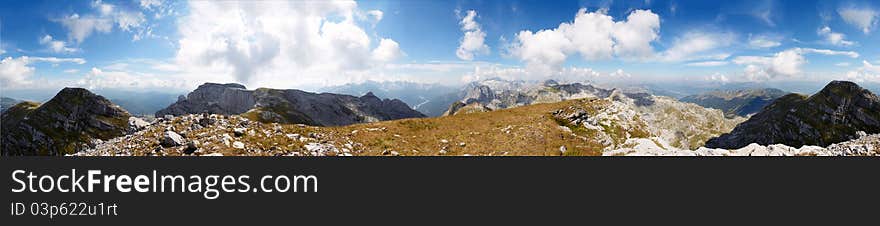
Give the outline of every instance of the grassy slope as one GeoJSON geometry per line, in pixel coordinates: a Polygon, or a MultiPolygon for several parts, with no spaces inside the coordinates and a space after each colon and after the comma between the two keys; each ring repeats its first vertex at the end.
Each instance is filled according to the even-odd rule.
{"type": "Polygon", "coordinates": [[[559,155],[560,146],[565,146],[570,154],[583,155],[600,155],[603,146],[597,143],[582,140],[561,129],[558,122],[551,115],[552,111],[581,102],[576,100],[554,103],[540,104],[488,112],[479,112],[435,118],[415,119],[407,119],[338,127],[316,128],[337,137],[346,137],[365,146],[368,151],[363,155],[380,155],[383,150],[398,150],[403,155],[435,155],[445,146],[449,155],[471,154],[478,155],[559,155]],[[372,128],[386,128],[378,131],[368,131],[372,128]],[[440,142],[447,139],[448,143],[440,142]],[[466,143],[463,147],[459,143],[466,143]],[[359,132],[352,133],[355,129],[359,132]]]}

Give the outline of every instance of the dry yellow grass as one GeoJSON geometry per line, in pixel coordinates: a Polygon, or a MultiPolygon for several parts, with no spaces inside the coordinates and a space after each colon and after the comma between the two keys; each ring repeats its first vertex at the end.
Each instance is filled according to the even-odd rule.
{"type": "Polygon", "coordinates": [[[565,146],[567,150],[566,155],[600,155],[604,146],[593,141],[576,136],[562,129],[556,120],[552,117],[551,112],[574,104],[587,105],[598,105],[601,101],[572,100],[555,103],[539,104],[488,112],[477,112],[436,118],[408,119],[353,125],[341,127],[315,128],[335,139],[346,138],[364,145],[365,152],[359,155],[381,155],[384,150],[394,150],[403,155],[438,155],[440,150],[446,150],[446,155],[561,155],[560,147],[565,146]]]}

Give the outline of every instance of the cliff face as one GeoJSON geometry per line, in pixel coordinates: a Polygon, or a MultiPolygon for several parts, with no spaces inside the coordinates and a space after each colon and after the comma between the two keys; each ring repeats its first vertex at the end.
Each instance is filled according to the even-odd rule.
{"type": "Polygon", "coordinates": [[[156,112],[156,116],[193,114],[204,113],[231,115],[241,114],[249,118],[263,122],[296,123],[325,126],[347,125],[356,123],[371,122],[406,118],[425,117],[424,115],[412,109],[400,100],[381,99],[370,93],[360,97],[326,93],[317,94],[296,90],[286,90],[262,88],[255,90],[247,90],[244,86],[237,84],[223,84],[207,83],[200,86],[184,98],[166,108],[156,112]]]}
{"type": "Polygon", "coordinates": [[[98,140],[104,140],[124,135],[128,128],[129,113],[103,97],[81,88],[64,88],[55,97],[43,104],[32,102],[22,102],[10,108],[2,114],[2,149],[3,155],[54,155],[71,154],[87,148],[98,140]]]}
{"type": "Polygon", "coordinates": [[[859,131],[871,134],[880,132],[880,98],[874,94],[852,82],[840,81],[835,81],[830,83],[819,92],[809,97],[797,94],[790,94],[779,98],[745,122],[739,125],[731,132],[708,141],[706,146],[710,148],[740,148],[755,143],[763,145],[772,144],[783,144],[795,147],[810,145],[826,146],[856,138],[859,131]]]}

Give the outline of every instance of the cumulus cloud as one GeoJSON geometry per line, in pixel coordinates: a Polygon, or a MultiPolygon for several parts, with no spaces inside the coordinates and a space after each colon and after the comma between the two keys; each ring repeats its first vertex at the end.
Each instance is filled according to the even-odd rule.
{"type": "Polygon", "coordinates": [[[862,66],[855,70],[846,73],[846,78],[858,82],[869,81],[873,81],[875,82],[880,81],[880,65],[873,65],[867,61],[863,61],[862,66]]]}
{"type": "Polygon", "coordinates": [[[17,58],[7,57],[0,61],[0,84],[3,88],[14,87],[18,87],[32,84],[31,78],[35,71],[35,67],[31,66],[32,63],[45,62],[56,64],[63,63],[67,63],[84,64],[86,61],[80,58],[67,58],[45,57],[34,57],[22,56],[17,58]]]}
{"type": "Polygon", "coordinates": [[[405,54],[400,50],[399,44],[395,40],[383,38],[380,42],[378,46],[372,51],[372,56],[375,60],[383,62],[387,62],[392,61],[400,57],[405,54]]]}
{"type": "Polygon", "coordinates": [[[695,31],[687,33],[675,41],[671,47],[661,53],[659,60],[663,61],[672,62],[695,60],[715,59],[718,60],[727,58],[728,54],[705,54],[710,51],[722,47],[729,46],[735,37],[729,33],[719,33],[699,32],[695,31]]]}
{"type": "Polygon", "coordinates": [[[748,43],[750,47],[755,48],[769,48],[776,47],[781,45],[781,41],[780,43],[781,38],[764,35],[758,35],[752,36],[750,33],[748,43]]]}
{"type": "Polygon", "coordinates": [[[86,14],[82,15],[75,13],[55,20],[68,30],[68,39],[77,43],[81,43],[94,33],[110,33],[116,24],[119,29],[130,32],[142,33],[146,20],[143,12],[128,10],[124,9],[112,4],[106,3],[100,0],[92,1],[91,8],[97,12],[97,14],[86,14]]]}
{"type": "Polygon", "coordinates": [[[830,27],[826,26],[817,31],[817,34],[825,39],[829,44],[841,46],[850,46],[855,44],[855,42],[845,40],[845,35],[841,33],[833,32],[830,27]]]}
{"type": "Polygon", "coordinates": [[[851,6],[838,9],[838,13],[845,22],[862,30],[866,34],[870,32],[877,23],[878,13],[875,9],[867,7],[862,7],[851,6]]]}
{"type": "Polygon", "coordinates": [[[747,79],[754,81],[760,81],[767,80],[779,77],[793,77],[801,74],[801,67],[808,62],[803,55],[808,54],[837,55],[846,56],[852,58],[856,58],[860,55],[856,52],[846,51],[838,51],[823,49],[801,48],[793,48],[776,53],[772,56],[740,56],[733,59],[734,63],[740,65],[746,65],[744,72],[747,79]]]}
{"type": "Polygon", "coordinates": [[[474,56],[478,54],[485,54],[489,52],[489,47],[484,42],[486,33],[482,31],[480,24],[476,22],[477,13],[473,10],[469,10],[459,23],[461,25],[461,29],[465,35],[461,38],[459,46],[456,51],[456,55],[459,59],[466,60],[473,60],[474,56]]]}
{"type": "Polygon", "coordinates": [[[72,53],[80,51],[80,49],[71,47],[68,47],[66,42],[64,41],[56,40],[50,35],[46,35],[40,39],[39,43],[45,46],[51,51],[55,53],[72,53]]]}
{"type": "Polygon", "coordinates": [[[616,21],[603,10],[590,12],[582,8],[576,15],[574,21],[560,24],[557,28],[533,32],[528,30],[520,31],[509,49],[510,55],[526,62],[529,67],[545,68],[546,72],[558,67],[572,54],[580,54],[585,60],[611,59],[615,56],[627,59],[644,59],[653,57],[654,51],[650,43],[658,39],[660,23],[659,16],[649,10],[636,10],[631,12],[625,20],[616,21]]]}
{"type": "Polygon", "coordinates": [[[191,1],[189,5],[189,14],[179,19],[179,46],[175,62],[187,78],[195,82],[214,81],[237,81],[253,86],[276,87],[302,87],[308,85],[318,85],[342,83],[404,55],[396,41],[381,37],[376,47],[367,32],[356,23],[361,14],[355,1],[278,2],[272,1],[191,1]]]}
{"type": "Polygon", "coordinates": [[[82,17],[78,14],[73,14],[58,20],[68,31],[68,38],[78,43],[80,43],[95,32],[108,33],[112,30],[113,24],[111,20],[104,18],[98,18],[94,16],[84,16],[82,17]]]}

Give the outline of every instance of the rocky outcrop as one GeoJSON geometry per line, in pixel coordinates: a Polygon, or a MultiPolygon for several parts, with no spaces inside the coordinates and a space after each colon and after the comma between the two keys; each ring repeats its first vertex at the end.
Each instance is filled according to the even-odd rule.
{"type": "Polygon", "coordinates": [[[587,98],[592,97],[604,98],[609,96],[613,90],[599,88],[586,84],[577,83],[561,84],[553,80],[548,80],[539,84],[532,84],[521,81],[506,81],[498,79],[489,79],[468,84],[462,92],[463,98],[456,103],[453,103],[443,115],[453,115],[457,114],[456,110],[463,106],[472,106],[467,109],[486,109],[493,110],[504,109],[540,103],[550,103],[573,99],[587,98]],[[476,103],[482,107],[473,106],[476,103]]]}
{"type": "Polygon", "coordinates": [[[243,85],[235,84],[226,84],[206,83],[167,108],[156,112],[156,116],[195,114],[204,113],[230,115],[236,115],[241,114],[251,119],[263,122],[294,123],[300,123],[309,125],[332,126],[397,119],[420,117],[426,116],[412,109],[400,100],[381,99],[370,93],[360,97],[326,93],[316,94],[293,89],[285,90],[262,88],[254,90],[247,90],[243,85]]]}
{"type": "Polygon", "coordinates": [[[648,95],[634,94],[627,95],[619,90],[615,90],[605,99],[585,99],[608,103],[591,109],[575,108],[571,107],[558,110],[552,114],[557,122],[573,131],[580,131],[589,138],[599,140],[606,149],[614,149],[633,146],[633,139],[652,139],[669,147],[688,149],[702,146],[708,139],[730,131],[740,122],[746,119],[739,117],[732,119],[725,118],[720,110],[704,108],[694,104],[679,102],[672,98],[648,95]]]}
{"type": "Polygon", "coordinates": [[[774,100],[787,94],[787,92],[778,89],[768,88],[762,89],[748,89],[720,91],[714,91],[702,94],[687,96],[680,99],[683,102],[693,103],[705,107],[719,109],[723,111],[726,117],[731,118],[738,116],[746,117],[756,113],[763,109],[763,107],[769,104],[774,100]]]}
{"type": "Polygon", "coordinates": [[[797,94],[790,94],[779,98],[745,122],[739,125],[731,132],[708,141],[706,146],[712,148],[740,148],[753,143],[764,145],[773,144],[783,144],[794,147],[800,147],[806,145],[826,146],[856,138],[858,131],[863,131],[869,134],[880,133],[880,98],[869,91],[852,82],[842,81],[833,81],[819,92],[809,97],[797,94]]]}
{"type": "Polygon", "coordinates": [[[124,135],[129,129],[129,122],[130,114],[126,111],[103,97],[81,88],[64,88],[55,97],[43,104],[32,102],[21,102],[2,114],[2,155],[60,155],[74,153],[88,148],[104,140],[124,135]]]}

